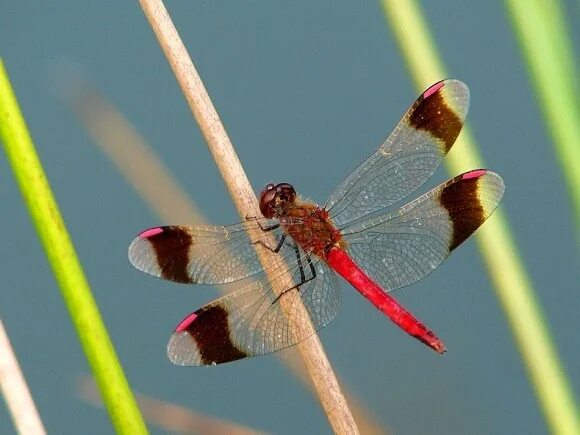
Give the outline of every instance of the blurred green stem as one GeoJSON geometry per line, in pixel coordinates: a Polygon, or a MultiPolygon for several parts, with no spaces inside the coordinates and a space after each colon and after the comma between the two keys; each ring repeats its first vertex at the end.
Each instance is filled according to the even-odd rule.
{"type": "Polygon", "coordinates": [[[513,26],[519,39],[520,45],[544,119],[552,138],[568,187],[574,208],[578,242],[580,243],[580,106],[578,98],[578,90],[574,84],[577,80],[575,59],[566,22],[563,17],[562,7],[558,0],[506,0],[506,6],[510,14],[513,26]]]}
{"type": "Polygon", "coordinates": [[[59,286],[88,361],[95,376],[108,411],[117,433],[126,434],[145,434],[147,430],[122,370],[96,304],[94,300],[37,154],[17,101],[2,60],[0,58],[0,137],[24,199],[59,286]]]}
{"type": "MultiPolygon", "coordinates": [[[[551,337],[548,325],[545,320],[514,240],[507,219],[502,210],[498,209],[488,221],[476,234],[482,254],[494,284],[496,293],[508,320],[514,337],[548,425],[554,434],[580,434],[580,423],[574,398],[551,337]]],[[[382,0],[384,11],[402,51],[408,67],[419,90],[425,89],[428,85],[448,76],[436,48],[428,26],[416,1],[406,0],[382,0]]],[[[467,125],[446,160],[452,174],[468,169],[485,167],[470,130],[467,125]]]]}

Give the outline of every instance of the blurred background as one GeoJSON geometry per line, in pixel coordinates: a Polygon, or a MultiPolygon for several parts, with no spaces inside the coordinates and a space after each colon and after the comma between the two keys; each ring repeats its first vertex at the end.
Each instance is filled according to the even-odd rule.
{"type": "MultiPolygon", "coordinates": [[[[138,231],[162,223],[93,141],[70,103],[70,94],[84,81],[116,107],[137,129],[212,223],[225,224],[240,220],[174,77],[137,2],[3,2],[0,6],[0,51],[65,220],[133,390],[210,415],[276,434],[331,433],[327,420],[315,398],[273,355],[210,368],[172,367],[164,353],[171,330],[187,314],[218,295],[214,288],[185,286],[160,281],[134,270],[127,260],[127,246],[138,231]]],[[[289,181],[304,195],[322,204],[338,183],[383,141],[417,95],[378,2],[318,4],[307,2],[167,2],[167,7],[195,63],[256,191],[269,182],[289,181]]],[[[474,242],[470,240],[424,281],[394,295],[443,339],[449,350],[442,358],[396,328],[356,292],[343,283],[343,307],[337,319],[319,334],[337,374],[386,430],[398,434],[544,434],[547,430],[531,387],[474,242]]],[[[469,120],[488,166],[503,176],[507,187],[503,203],[574,391],[580,391],[579,300],[580,267],[572,212],[563,177],[541,117],[504,5],[500,2],[452,2],[423,4],[436,41],[452,75],[468,84],[472,93],[469,120]]],[[[112,433],[107,413],[79,398],[77,380],[90,372],[57,287],[3,152],[0,156],[2,220],[0,313],[49,433],[112,433]]],[[[15,431],[4,406],[0,406],[0,434],[15,431]]],[[[578,1],[564,0],[570,19],[578,24],[578,1]]],[[[449,177],[442,167],[422,191],[449,177]]],[[[571,26],[577,49],[580,26],[571,26]]],[[[170,433],[151,425],[151,433],[170,433]]]]}

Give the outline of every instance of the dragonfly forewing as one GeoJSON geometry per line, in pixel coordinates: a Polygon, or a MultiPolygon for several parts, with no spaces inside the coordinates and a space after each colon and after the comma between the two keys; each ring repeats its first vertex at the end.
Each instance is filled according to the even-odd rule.
{"type": "Polygon", "coordinates": [[[325,208],[330,212],[334,222],[340,227],[359,218],[389,206],[404,198],[417,189],[432,175],[459,135],[467,114],[469,103],[469,90],[465,84],[457,80],[445,80],[432,86],[421,95],[409,109],[384,144],[343,181],[330,197],[325,208]]]}
{"type": "MultiPolygon", "coordinates": [[[[129,247],[129,260],[137,269],[154,276],[177,282],[194,284],[226,284],[250,277],[262,271],[263,267],[258,258],[256,249],[260,249],[250,239],[248,230],[263,236],[257,240],[264,242],[262,247],[269,246],[272,250],[285,234],[279,227],[269,231],[262,230],[273,227],[277,221],[268,219],[255,219],[229,226],[181,226],[177,225],[152,228],[141,233],[133,240],[129,247]],[[273,240],[274,246],[270,247],[273,240]]],[[[287,244],[282,244],[278,253],[284,259],[288,258],[292,259],[295,255],[294,249],[287,244]]]]}

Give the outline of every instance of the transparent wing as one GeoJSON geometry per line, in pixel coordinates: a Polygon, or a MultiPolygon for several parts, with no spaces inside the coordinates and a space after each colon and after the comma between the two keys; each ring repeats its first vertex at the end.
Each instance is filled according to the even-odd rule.
{"type": "MultiPolygon", "coordinates": [[[[260,241],[274,250],[284,236],[284,232],[279,228],[264,232],[262,228],[272,228],[278,221],[266,219],[254,219],[245,222],[229,226],[170,226],[156,227],[143,231],[131,243],[128,250],[129,260],[137,269],[154,276],[181,283],[212,284],[225,284],[249,277],[259,272],[263,269],[256,253],[256,245],[250,240],[248,230],[252,230],[263,235],[260,241]]],[[[280,247],[279,255],[285,259],[295,257],[295,252],[288,242],[280,247]]]]}
{"type": "Polygon", "coordinates": [[[376,152],[366,160],[344,180],[330,197],[325,208],[330,212],[333,220],[339,227],[366,215],[387,207],[402,199],[418,188],[431,176],[455,141],[463,125],[469,107],[469,90],[465,84],[456,80],[444,80],[428,88],[408,110],[394,130],[376,152]]]}
{"type": "Polygon", "coordinates": [[[500,201],[504,191],[504,183],[500,176],[488,170],[475,170],[456,177],[439,186],[394,212],[389,214],[376,216],[343,229],[343,234],[349,245],[348,251],[352,258],[374,279],[388,292],[411,284],[423,278],[433,270],[460,244],[467,238],[489,217],[500,201]]]}
{"type": "Polygon", "coordinates": [[[301,251],[302,263],[296,262],[289,270],[291,279],[284,273],[278,275],[271,283],[265,278],[208,304],[185,318],[178,326],[169,341],[167,351],[169,359],[175,364],[188,366],[195,365],[211,365],[224,363],[252,356],[261,355],[287,348],[307,338],[334,319],[339,309],[341,300],[335,275],[324,262],[312,259],[310,263],[301,251]],[[273,288],[287,289],[279,296],[275,293],[273,288]]]}

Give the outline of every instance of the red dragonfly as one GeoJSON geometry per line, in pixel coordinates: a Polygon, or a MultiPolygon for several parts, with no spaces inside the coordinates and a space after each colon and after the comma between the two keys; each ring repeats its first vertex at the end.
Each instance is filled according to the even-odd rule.
{"type": "Polygon", "coordinates": [[[289,183],[269,184],[260,194],[260,207],[263,217],[228,226],[162,226],[145,230],[134,239],[129,248],[129,259],[136,268],[149,274],[176,282],[194,284],[224,284],[255,277],[254,281],[188,315],[176,328],[168,344],[167,352],[170,360],[177,365],[214,365],[281,350],[305,339],[334,319],[340,307],[337,273],[402,329],[439,353],[445,352],[445,345],[434,333],[387,293],[423,279],[490,216],[503,195],[504,183],[500,175],[485,169],[473,170],[451,179],[394,211],[386,210],[420,187],[434,172],[459,135],[468,110],[469,90],[465,84],[456,80],[444,80],[433,85],[418,98],[383,144],[340,184],[323,207],[301,199],[289,183]],[[268,278],[258,258],[256,249],[268,249],[283,258],[288,270],[268,270],[268,278]],[[290,295],[305,307],[301,314],[292,315],[294,305],[282,307],[282,300],[290,295]],[[248,231],[262,235],[258,241],[250,239],[248,231]],[[313,327],[304,327],[306,311],[313,327]]]}

